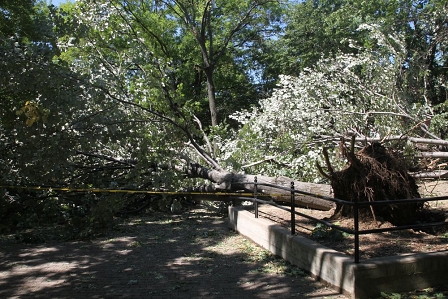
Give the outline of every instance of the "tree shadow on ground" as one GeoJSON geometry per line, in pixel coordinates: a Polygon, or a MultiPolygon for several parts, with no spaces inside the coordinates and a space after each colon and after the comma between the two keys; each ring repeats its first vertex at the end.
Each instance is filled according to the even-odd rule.
{"type": "Polygon", "coordinates": [[[5,298],[270,298],[274,296],[278,298],[346,298],[314,281],[299,271],[287,273],[281,266],[275,266],[276,260],[264,251],[227,228],[226,219],[205,210],[194,210],[178,216],[158,214],[130,219],[105,236],[91,241],[65,242],[53,242],[35,245],[19,243],[3,238],[0,242],[0,297],[5,298]]]}
{"type": "MultiPolygon", "coordinates": [[[[425,229],[413,230],[409,229],[400,231],[395,231],[360,235],[360,255],[361,260],[379,257],[393,256],[402,254],[443,251],[448,249],[448,225],[438,227],[432,227],[425,229]]],[[[354,236],[343,233],[334,229],[330,229],[324,225],[320,225],[316,222],[305,218],[297,216],[295,220],[296,226],[296,233],[302,235],[319,243],[327,247],[352,256],[354,255],[354,236]]],[[[260,217],[265,218],[286,228],[290,229],[290,213],[273,207],[262,205],[259,212],[260,217]]],[[[441,208],[433,207],[429,210],[423,210],[418,214],[420,218],[416,218],[417,223],[443,222],[448,209],[443,206],[441,208]]],[[[394,227],[390,223],[383,221],[378,223],[372,220],[360,223],[360,230],[390,227],[394,227]]],[[[301,209],[301,212],[306,214],[313,213],[309,215],[319,219],[327,219],[332,215],[332,211],[318,211],[301,209]]],[[[354,230],[353,218],[342,217],[331,222],[346,228],[354,230]]],[[[246,210],[253,212],[253,208],[249,207],[246,210]]]]}

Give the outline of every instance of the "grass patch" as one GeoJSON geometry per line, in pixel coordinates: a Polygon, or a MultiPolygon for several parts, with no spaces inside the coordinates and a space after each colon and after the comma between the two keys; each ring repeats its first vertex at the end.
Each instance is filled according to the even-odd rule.
{"type": "Polygon", "coordinates": [[[248,240],[245,240],[241,247],[241,251],[247,256],[243,259],[248,263],[258,263],[263,265],[261,266],[251,272],[263,273],[278,274],[287,276],[298,277],[302,277],[307,276],[305,272],[301,269],[285,260],[273,254],[269,251],[259,246],[248,240]]]}
{"type": "Polygon", "coordinates": [[[401,293],[384,293],[386,292],[381,293],[381,297],[378,299],[443,299],[448,298],[448,285],[445,286],[440,288],[428,288],[411,292],[401,293]]]}

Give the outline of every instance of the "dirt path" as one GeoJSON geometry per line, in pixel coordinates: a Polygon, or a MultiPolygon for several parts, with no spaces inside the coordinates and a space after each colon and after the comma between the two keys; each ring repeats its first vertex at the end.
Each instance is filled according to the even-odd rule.
{"type": "Polygon", "coordinates": [[[119,230],[104,237],[90,242],[78,242],[48,243],[35,245],[19,244],[7,238],[0,239],[0,298],[292,298],[347,298],[316,282],[298,269],[275,257],[227,228],[226,220],[203,210],[196,210],[185,216],[155,216],[135,219],[119,226],[119,230]]]}

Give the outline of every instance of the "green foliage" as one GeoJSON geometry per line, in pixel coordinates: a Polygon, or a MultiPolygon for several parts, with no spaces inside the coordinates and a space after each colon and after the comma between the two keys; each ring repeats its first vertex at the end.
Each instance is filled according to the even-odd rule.
{"type": "Polygon", "coordinates": [[[57,225],[66,227],[66,233],[62,238],[85,237],[92,233],[111,226],[113,222],[112,218],[122,206],[122,201],[116,198],[108,197],[100,199],[95,196],[87,194],[83,195],[79,194],[72,196],[56,193],[51,190],[39,192],[31,191],[16,192],[12,190],[2,190],[2,196],[0,200],[0,207],[4,213],[0,223],[0,230],[2,233],[19,232],[29,229],[38,228],[48,226],[57,225]]]}
{"type": "Polygon", "coordinates": [[[312,237],[317,239],[321,239],[323,238],[327,239],[340,240],[348,236],[347,234],[339,230],[332,228],[320,223],[317,223],[311,234],[312,237]]]}
{"type": "Polygon", "coordinates": [[[311,67],[323,57],[334,57],[339,52],[356,54],[357,50],[350,46],[350,41],[355,41],[369,49],[377,49],[376,42],[363,32],[357,29],[361,24],[381,24],[386,31],[392,31],[410,33],[409,14],[413,8],[413,1],[408,0],[396,1],[342,1],[307,1],[291,4],[288,11],[285,32],[277,44],[283,51],[281,58],[288,61],[280,61],[283,67],[282,74],[298,75],[305,67],[311,67]]]}
{"type": "Polygon", "coordinates": [[[447,129],[448,125],[448,100],[436,106],[435,105],[434,110],[436,113],[432,119],[430,121],[430,127],[433,131],[438,132],[440,133],[441,137],[445,139],[448,137],[448,133],[447,129]]]}
{"type": "Polygon", "coordinates": [[[3,0],[0,9],[0,31],[3,36],[12,36],[16,35],[25,40],[26,39],[32,37],[34,34],[35,29],[33,26],[33,17],[32,19],[33,12],[34,0],[26,0],[18,2],[14,0],[3,0]]]}
{"type": "MultiPolygon", "coordinates": [[[[267,19],[271,8],[276,6],[275,1],[260,2],[256,1],[232,2],[227,1],[209,2],[198,2],[193,5],[186,1],[148,2],[127,2],[125,6],[121,1],[99,1],[79,4],[73,13],[76,31],[60,40],[65,42],[66,52],[60,57],[65,58],[76,57],[96,68],[106,67],[101,73],[104,85],[114,85],[116,80],[130,80],[131,96],[141,98],[137,102],[151,100],[150,106],[165,113],[173,113],[174,106],[187,116],[190,112],[197,113],[203,124],[210,125],[210,119],[205,112],[212,103],[223,117],[237,107],[254,101],[250,98],[257,97],[252,84],[247,78],[248,66],[240,61],[250,40],[263,33],[268,27],[267,19]],[[196,107],[200,106],[202,111],[189,111],[189,103],[196,107]],[[123,74],[117,73],[118,67],[123,74]]],[[[126,91],[115,89],[121,93],[126,91]]]]}
{"type": "MultiPolygon", "coordinates": [[[[234,113],[231,117],[242,124],[237,136],[231,143],[227,142],[225,157],[230,161],[235,169],[275,176],[286,175],[302,180],[318,182],[322,180],[315,167],[316,160],[322,165],[321,147],[335,148],[335,144],[342,136],[375,137],[400,135],[444,137],[443,128],[447,124],[444,114],[437,114],[421,82],[428,82],[422,70],[428,68],[416,57],[409,57],[409,51],[416,51],[401,34],[401,30],[407,31],[410,24],[402,21],[408,13],[396,9],[395,4],[388,6],[387,2],[374,2],[356,1],[355,9],[345,1],[332,2],[322,1],[307,1],[297,4],[291,12],[303,17],[289,20],[285,35],[278,40],[277,45],[281,51],[300,51],[290,55],[280,52],[282,57],[298,60],[285,62],[295,70],[284,69],[284,73],[294,73],[297,77],[281,75],[278,86],[269,97],[260,101],[258,107],[234,113]],[[307,38],[300,34],[289,34],[287,30],[298,30],[309,36],[313,49],[306,49],[307,38]],[[328,28],[328,36],[317,37],[307,30],[318,30],[317,34],[324,34],[328,28]],[[322,26],[312,26],[313,22],[322,22],[322,26]],[[410,80],[418,77],[419,83],[410,80]],[[317,14],[320,18],[312,18],[313,14],[317,14]],[[355,18],[345,18],[352,14],[355,18]],[[331,47],[326,42],[336,44],[331,47]],[[425,123],[431,123],[430,129],[425,123]],[[315,48],[318,55],[313,55],[315,48]],[[397,27],[397,23],[405,27],[397,27]]],[[[439,90],[446,90],[446,86],[440,82],[431,86],[439,90]]],[[[424,7],[429,10],[438,3],[434,1],[424,7]]],[[[433,25],[425,19],[418,19],[423,23],[427,22],[428,30],[433,25]]],[[[431,48],[431,44],[424,44],[425,49],[431,48]]],[[[444,109],[442,104],[435,109],[444,109]]],[[[331,161],[332,165],[337,168],[337,164],[331,161]]],[[[404,5],[408,10],[412,7],[404,5]]]]}
{"type": "Polygon", "coordinates": [[[377,299],[439,299],[446,298],[446,292],[437,290],[436,288],[426,288],[428,289],[418,290],[414,292],[402,293],[391,293],[381,292],[381,297],[377,299]]]}
{"type": "Polygon", "coordinates": [[[381,293],[381,298],[396,299],[402,299],[402,296],[400,294],[394,293],[389,294],[382,292],[381,293]]]}
{"type": "MultiPolygon", "coordinates": [[[[332,148],[333,139],[327,136],[343,136],[348,132],[370,137],[377,135],[400,134],[408,129],[408,124],[394,114],[405,115],[393,101],[389,101],[387,94],[392,95],[394,91],[393,83],[394,65],[378,65],[373,62],[377,58],[366,51],[364,55],[355,56],[341,54],[335,59],[327,59],[320,61],[316,69],[309,69],[298,78],[282,76],[279,88],[268,98],[260,102],[260,108],[236,113],[232,116],[243,125],[228,154],[236,160],[248,164],[271,157],[272,164],[258,164],[253,171],[268,175],[291,175],[304,180],[318,180],[319,176],[315,167],[315,162],[321,155],[321,147],[326,146],[332,148]],[[364,75],[357,71],[364,67],[364,75]],[[382,72],[378,72],[377,68],[381,68],[382,72]]],[[[411,108],[405,101],[402,107],[408,106],[410,119],[414,118],[413,113],[422,113],[411,108]]]]}
{"type": "MultiPolygon", "coordinates": [[[[308,1],[292,3],[284,20],[284,7],[276,1],[198,1],[191,5],[190,1],[78,1],[50,8],[42,1],[5,1],[0,6],[0,72],[5,75],[0,78],[0,185],[91,186],[99,188],[135,188],[149,190],[176,190],[201,184],[200,180],[186,179],[183,171],[190,163],[201,162],[213,168],[294,177],[309,181],[322,182],[314,166],[316,159],[322,159],[321,146],[334,147],[335,140],[348,132],[367,137],[400,134],[419,123],[431,120],[428,133],[446,135],[446,25],[446,8],[441,0],[428,1],[419,6],[410,1],[338,1],[308,1]],[[211,113],[215,109],[222,123],[214,123],[211,113]],[[283,25],[285,30],[283,36],[278,34],[283,25]],[[273,91],[276,81],[280,85],[273,91]]],[[[105,227],[123,204],[123,198],[82,196],[77,201],[57,194],[30,193],[14,190],[2,192],[0,205],[10,212],[9,224],[40,225],[45,217],[80,227],[105,227]],[[35,197],[32,206],[26,199],[35,197]]]]}
{"type": "Polygon", "coordinates": [[[37,4],[27,17],[33,22],[35,32],[24,39],[17,35],[8,37],[9,32],[1,31],[1,49],[2,53],[0,70],[4,75],[0,80],[0,132],[1,172],[0,181],[2,185],[29,184],[49,182],[58,177],[66,177],[67,155],[74,149],[61,150],[74,145],[66,129],[71,121],[70,117],[78,107],[70,98],[77,92],[75,88],[69,91],[68,87],[73,85],[71,80],[66,77],[70,72],[62,66],[53,65],[50,61],[57,52],[55,37],[51,31],[50,11],[41,3],[37,4]],[[71,102],[72,112],[66,105],[71,102]]]}

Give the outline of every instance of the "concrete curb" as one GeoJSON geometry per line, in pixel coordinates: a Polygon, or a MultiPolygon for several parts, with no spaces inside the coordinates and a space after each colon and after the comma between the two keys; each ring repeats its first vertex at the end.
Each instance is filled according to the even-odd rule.
{"type": "Polygon", "coordinates": [[[354,258],[326,247],[316,242],[301,236],[291,236],[290,231],[268,220],[260,218],[255,218],[253,214],[240,207],[229,206],[229,226],[236,231],[250,239],[264,248],[292,263],[319,279],[326,282],[338,291],[354,298],[374,298],[379,297],[381,292],[396,292],[411,291],[417,289],[431,287],[447,283],[448,263],[448,251],[420,254],[410,254],[391,257],[370,259],[363,261],[359,264],[354,264],[354,258]]]}

